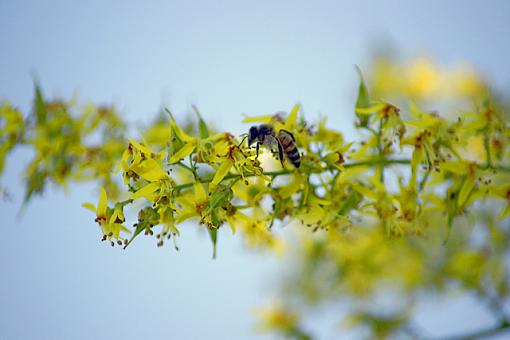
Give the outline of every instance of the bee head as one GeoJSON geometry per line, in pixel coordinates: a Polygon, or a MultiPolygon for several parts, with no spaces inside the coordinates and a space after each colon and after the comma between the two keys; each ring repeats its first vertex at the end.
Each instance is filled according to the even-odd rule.
{"type": "Polygon", "coordinates": [[[259,133],[257,126],[253,126],[251,127],[250,127],[248,135],[248,146],[252,146],[250,145],[256,140],[258,136],[258,131],[259,133]]]}

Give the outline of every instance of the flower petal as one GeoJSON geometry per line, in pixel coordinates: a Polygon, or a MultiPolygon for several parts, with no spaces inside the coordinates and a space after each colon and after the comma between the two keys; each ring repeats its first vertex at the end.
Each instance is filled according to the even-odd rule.
{"type": "Polygon", "coordinates": [[[266,123],[270,123],[273,118],[273,115],[267,115],[263,116],[247,117],[241,122],[246,123],[252,123],[257,122],[266,123]]]}
{"type": "Polygon", "coordinates": [[[194,142],[195,142],[196,145],[196,138],[192,137],[187,134],[178,126],[174,120],[171,120],[170,123],[177,138],[182,141],[187,143],[194,142]]]}
{"type": "Polygon", "coordinates": [[[134,164],[129,168],[141,177],[151,182],[160,180],[165,179],[168,177],[166,172],[162,169],[158,162],[153,159],[148,159],[138,164],[134,164]]]}
{"type": "Polygon", "coordinates": [[[147,199],[152,203],[154,203],[155,197],[154,192],[160,188],[160,183],[158,182],[152,182],[138,190],[134,193],[131,195],[131,199],[137,199],[143,197],[147,199]]]}
{"type": "Polygon", "coordinates": [[[101,185],[100,190],[100,196],[96,212],[97,214],[97,216],[106,216],[107,200],[107,195],[105,190],[101,185]]]}
{"type": "Polygon", "coordinates": [[[466,201],[469,195],[472,191],[476,184],[476,177],[474,176],[468,176],[464,182],[461,189],[459,193],[458,202],[458,207],[462,207],[466,201]]]}
{"type": "Polygon", "coordinates": [[[169,165],[177,162],[189,155],[191,153],[192,153],[196,146],[196,144],[194,143],[187,143],[178,151],[174,154],[172,156],[168,161],[169,165]]]}
{"type": "Polygon", "coordinates": [[[194,183],[195,201],[198,202],[202,202],[207,200],[207,196],[205,191],[201,183],[197,181],[197,182],[194,183]]]}
{"type": "Polygon", "coordinates": [[[95,213],[96,213],[96,208],[93,204],[89,203],[83,203],[82,206],[83,207],[95,213]]]}
{"type": "Polygon", "coordinates": [[[296,126],[297,120],[297,116],[300,106],[299,104],[295,104],[286,120],[285,124],[287,128],[292,129],[296,126]]]}
{"type": "Polygon", "coordinates": [[[129,139],[129,141],[134,148],[135,146],[135,148],[143,153],[148,155],[155,154],[155,153],[153,150],[146,146],[131,139],[129,139]]]}
{"type": "Polygon", "coordinates": [[[228,159],[227,159],[218,169],[214,177],[209,186],[210,191],[214,189],[223,179],[228,173],[231,168],[232,168],[233,164],[232,160],[228,159]]]}

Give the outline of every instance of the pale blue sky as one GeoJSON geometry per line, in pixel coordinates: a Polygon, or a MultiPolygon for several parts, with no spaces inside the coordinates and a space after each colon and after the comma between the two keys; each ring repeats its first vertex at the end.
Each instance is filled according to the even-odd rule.
{"type": "MultiPolygon", "coordinates": [[[[501,89],[510,89],[510,3],[505,1],[349,1],[168,1],[140,3],[125,1],[19,1],[1,0],[0,5],[0,96],[25,109],[29,109],[33,90],[32,74],[36,74],[48,96],[70,96],[78,93],[81,102],[115,103],[131,122],[147,123],[162,102],[177,113],[185,113],[192,103],[198,105],[205,117],[222,129],[242,133],[246,127],[240,123],[240,113],[263,114],[289,109],[297,101],[302,103],[308,115],[327,114],[333,124],[349,135],[357,80],[353,65],[368,66],[373,49],[390,40],[403,56],[432,55],[442,65],[453,65],[460,61],[473,64],[501,89]]],[[[14,194],[14,202],[0,202],[2,235],[0,242],[0,339],[136,339],[140,338],[253,339],[253,308],[273,292],[280,268],[272,258],[245,250],[241,242],[225,231],[220,234],[219,258],[213,262],[208,238],[191,225],[183,229],[179,254],[169,247],[157,249],[154,241],[142,238],[125,252],[107,247],[99,242],[100,234],[89,213],[79,206],[83,201],[94,201],[97,194],[91,185],[79,185],[66,192],[52,190],[43,197],[34,199],[21,220],[15,217],[22,195],[20,170],[30,155],[23,149],[14,154],[1,180],[14,194]]],[[[422,323],[439,334],[461,328],[467,319],[473,328],[485,324],[487,315],[473,307],[468,300],[444,308],[453,308],[454,318],[438,317],[435,308],[425,307],[422,323]]],[[[311,322],[310,327],[329,340],[332,333],[311,322]]]]}

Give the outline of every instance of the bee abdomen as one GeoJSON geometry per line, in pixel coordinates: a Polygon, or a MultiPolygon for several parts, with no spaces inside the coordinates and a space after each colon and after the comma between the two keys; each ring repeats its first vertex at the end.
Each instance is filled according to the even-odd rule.
{"type": "Polygon", "coordinates": [[[279,135],[279,139],[282,146],[284,152],[289,160],[295,167],[299,167],[300,165],[300,156],[299,151],[294,142],[291,136],[287,133],[283,131],[280,131],[279,135]]]}
{"type": "Polygon", "coordinates": [[[294,148],[292,151],[287,153],[287,156],[288,158],[295,167],[299,168],[300,164],[300,156],[299,152],[297,148],[294,148]]]}

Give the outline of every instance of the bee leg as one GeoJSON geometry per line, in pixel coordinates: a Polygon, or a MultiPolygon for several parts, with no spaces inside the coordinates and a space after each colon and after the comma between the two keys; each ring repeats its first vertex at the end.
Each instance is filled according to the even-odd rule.
{"type": "MultiPolygon", "coordinates": [[[[248,136],[247,134],[243,134],[243,138],[239,144],[238,145],[239,148],[244,142],[248,136]]],[[[249,144],[248,147],[250,146],[249,144]]]]}
{"type": "Polygon", "coordinates": [[[258,159],[259,153],[259,149],[260,143],[257,142],[256,147],[256,159],[258,159]]]}
{"type": "Polygon", "coordinates": [[[283,160],[284,156],[283,148],[279,140],[277,142],[278,147],[279,157],[282,167],[284,168],[283,160]]]}

